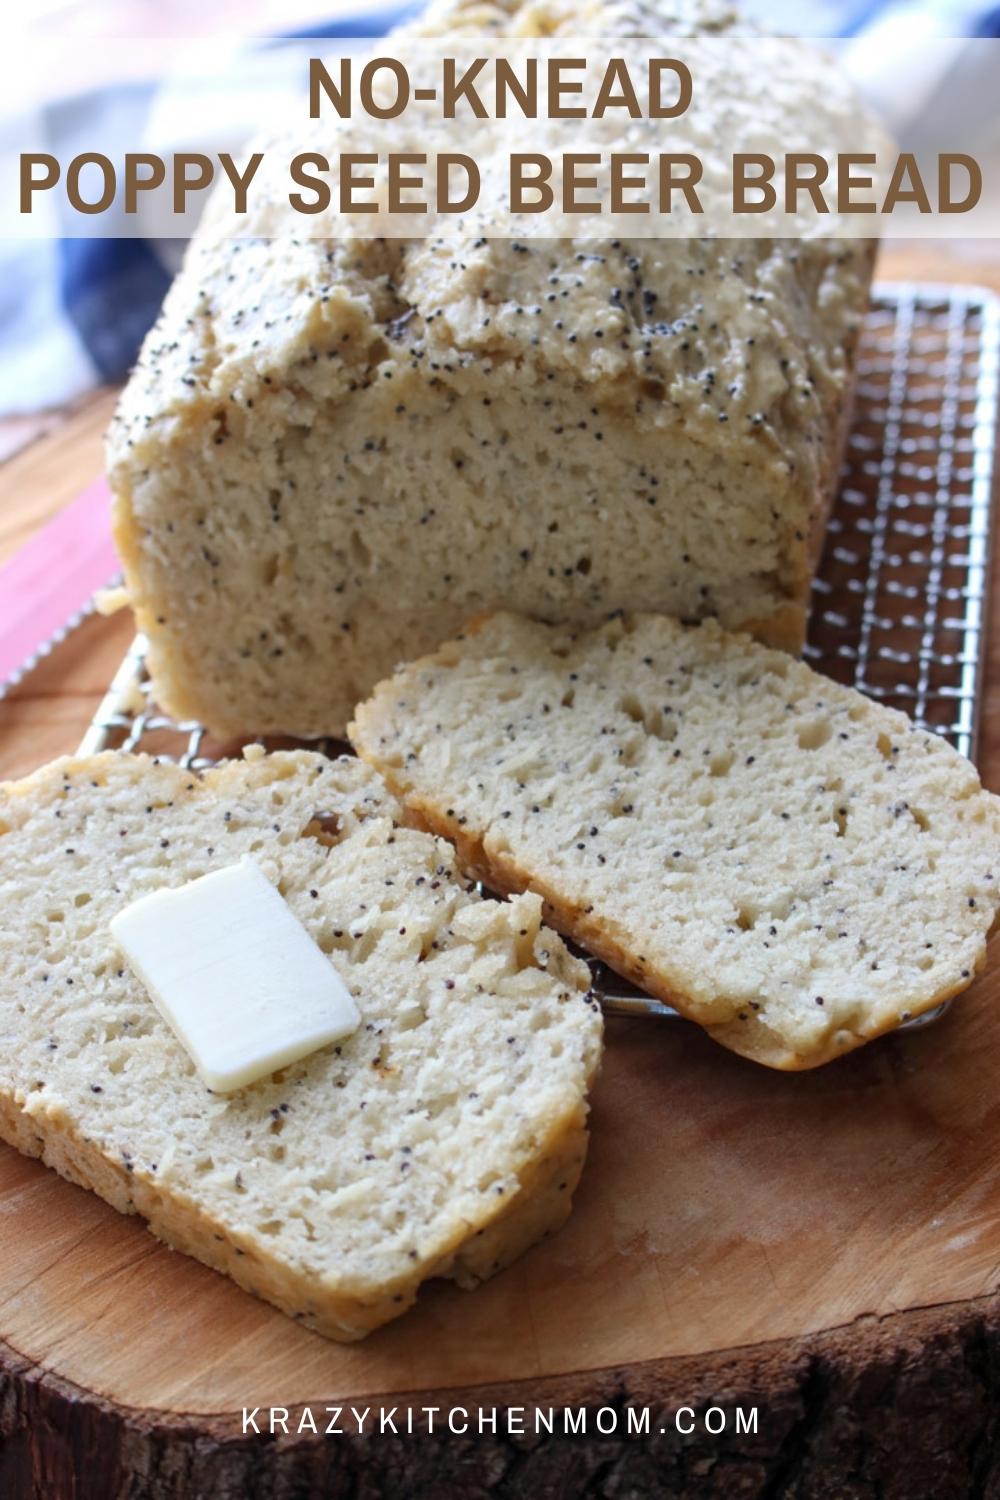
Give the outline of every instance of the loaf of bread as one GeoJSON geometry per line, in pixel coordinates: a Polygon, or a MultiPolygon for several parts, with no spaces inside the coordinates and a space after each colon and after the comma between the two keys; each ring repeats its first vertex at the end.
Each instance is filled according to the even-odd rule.
{"type": "Polygon", "coordinates": [[[983,791],[973,766],[939,738],[916,729],[906,717],[820,676],[795,659],[706,622],[690,628],[657,616],[624,617],[583,634],[500,613],[380,686],[350,727],[355,746],[401,796],[418,824],[453,839],[464,867],[501,891],[533,890],[545,896],[551,921],[645,990],[673,1004],[729,1048],[775,1067],[795,1069],[824,1063],[964,990],[981,965],[1000,902],[1000,799],[983,791]]]}
{"type": "MultiPolygon", "coordinates": [[[[120,403],[107,448],[117,542],[160,703],[226,732],[341,733],[353,707],[401,659],[434,648],[480,610],[505,606],[547,620],[595,624],[620,607],[661,611],[692,620],[712,616],[794,650],[802,643],[808,592],[835,483],[849,405],[855,344],[870,281],[871,240],[515,240],[494,237],[402,239],[270,239],[277,205],[253,199],[244,238],[233,240],[209,221],[196,238],[120,403]]],[[[690,0],[675,5],[517,1],[435,5],[424,34],[602,37],[725,32],[735,24],[729,7],[690,0]]],[[[837,75],[822,59],[785,101],[792,122],[837,75]]],[[[712,90],[696,90],[691,111],[724,109],[712,90]]],[[[734,51],[733,70],[755,65],[734,51]]]]}
{"type": "Polygon", "coordinates": [[[601,1054],[601,1021],[586,967],[539,925],[540,900],[532,895],[507,903],[480,899],[456,873],[450,845],[397,825],[400,806],[361,762],[294,752],[235,762],[201,775],[123,752],[59,761],[0,791],[0,1136],[125,1212],[141,1214],[157,1237],[218,1269],[323,1335],[353,1341],[407,1309],[425,1278],[444,1275],[468,1287],[496,1271],[565,1219],[586,1149],[586,1093],[601,1054]],[[180,884],[251,855],[334,965],[355,997],[363,1022],[356,1034],[231,1095],[212,1094],[116,947],[108,928],[115,914],[144,892],[180,884]]]}

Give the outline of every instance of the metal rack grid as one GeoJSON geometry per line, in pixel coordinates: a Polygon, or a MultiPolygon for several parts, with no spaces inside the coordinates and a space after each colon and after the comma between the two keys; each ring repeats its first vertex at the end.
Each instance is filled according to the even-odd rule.
{"type": "MultiPolygon", "coordinates": [[[[858,350],[856,403],[841,482],[814,588],[806,657],[819,671],[907,712],[919,725],[947,737],[963,754],[974,757],[984,661],[992,498],[996,469],[998,400],[1000,396],[1000,298],[980,288],[887,284],[875,288],[858,350]]],[[[201,724],[177,722],[161,712],[151,697],[143,639],[137,637],[79,747],[85,753],[115,747],[161,754],[197,770],[239,750],[239,744],[218,742],[201,724]]],[[[594,971],[608,1010],[672,1016],[670,1008],[632,991],[616,976],[594,971]]],[[[339,742],[318,741],[312,747],[333,754],[348,748],[339,742]]],[[[268,749],[302,742],[267,738],[268,749]]],[[[908,1025],[924,1024],[942,1008],[908,1025]]]]}
{"type": "Polygon", "coordinates": [[[984,656],[992,497],[996,463],[998,396],[1000,392],[1000,298],[978,288],[901,286],[877,288],[859,350],[857,399],[839,496],[830,520],[825,550],[814,588],[807,657],[820,670],[906,712],[922,726],[944,735],[965,755],[974,755],[984,656]]]}

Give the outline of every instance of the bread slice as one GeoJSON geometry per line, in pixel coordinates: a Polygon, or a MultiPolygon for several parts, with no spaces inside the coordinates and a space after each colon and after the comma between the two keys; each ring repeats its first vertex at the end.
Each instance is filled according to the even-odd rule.
{"type": "Polygon", "coordinates": [[[530,895],[508,903],[480,899],[456,873],[450,845],[397,825],[401,809],[373,772],[352,757],[331,762],[313,753],[261,755],[198,775],[147,757],[119,753],[59,761],[0,791],[0,1135],[127,1213],[139,1213],[158,1237],[223,1272],[323,1335],[354,1340],[408,1309],[426,1278],[445,1275],[468,1287],[490,1275],[565,1220],[586,1149],[586,1096],[601,1050],[601,1021],[586,967],[539,925],[540,900],[530,895]],[[108,920],[142,892],[180,884],[249,855],[255,858],[350,986],[364,1020],[357,1034],[232,1095],[211,1094],[119,953],[108,920]]]}
{"type": "Polygon", "coordinates": [[[983,791],[974,768],[943,741],[788,656],[706,622],[691,628],[652,614],[617,619],[583,634],[499,613],[433,655],[402,669],[358,709],[350,733],[360,754],[381,770],[417,822],[454,840],[463,866],[499,890],[541,892],[551,920],[642,988],[671,1003],[731,1049],[777,1068],[806,1068],[826,1062],[965,989],[981,963],[998,908],[1000,800],[983,791]]]}

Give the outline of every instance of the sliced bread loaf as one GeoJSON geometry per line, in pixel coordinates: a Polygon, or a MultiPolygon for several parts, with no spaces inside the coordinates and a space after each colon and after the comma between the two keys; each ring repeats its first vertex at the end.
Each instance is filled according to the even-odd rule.
{"type": "Polygon", "coordinates": [[[691,628],[651,614],[617,619],[587,633],[500,613],[387,681],[357,711],[350,733],[361,755],[380,769],[419,823],[454,840],[464,867],[501,891],[535,890],[545,896],[551,921],[649,992],[670,1002],[734,1050],[781,1069],[821,1064],[963,990],[981,965],[1000,900],[1000,800],[983,791],[974,768],[945,742],[788,656],[706,623],[691,628]]]}
{"type": "Polygon", "coordinates": [[[0,1135],[125,1212],[143,1215],[156,1236],[218,1269],[324,1335],[351,1341],[406,1310],[425,1278],[448,1275],[467,1287],[488,1276],[565,1219],[586,1149],[586,1093],[601,1054],[601,1022],[586,968],[539,925],[540,900],[530,895],[506,904],[480,899],[456,873],[450,845],[396,824],[402,809],[360,761],[294,752],[232,763],[200,776],[144,756],[117,754],[59,761],[0,792],[0,1135]],[[249,855],[256,860],[348,984],[362,1015],[356,1034],[232,1095],[211,1094],[114,944],[108,921],[141,893],[186,882],[249,855]]]}
{"type": "MultiPolygon", "coordinates": [[[[709,614],[789,648],[801,644],[811,581],[840,464],[876,242],[833,233],[801,239],[511,238],[486,215],[461,242],[447,231],[421,238],[309,237],[282,193],[256,192],[238,239],[210,207],[121,400],[107,446],[116,540],[161,705],[230,733],[270,729],[304,736],[342,732],[355,703],[404,656],[430,651],[479,610],[507,606],[551,620],[594,626],[615,608],[636,607],[697,619],[709,614]]],[[[442,0],[395,42],[407,61],[423,36],[540,39],[618,49],[628,37],[745,36],[739,16],[720,0],[501,0],[442,0]]],[[[828,58],[801,54],[802,74],[771,84],[778,136],[811,138],[817,98],[844,97],[843,76],[828,58]]],[[[728,131],[760,65],[753,51],[735,44],[712,86],[697,87],[685,122],[709,143],[728,131]]],[[[365,122],[354,149],[405,152],[431,149],[405,118],[365,122]]],[[[479,162],[510,155],[510,138],[467,115],[454,128],[479,162]]],[[[298,116],[287,134],[259,144],[271,161],[303,149],[298,116]]],[[[534,148],[558,157],[560,140],[539,120],[534,148]]],[[[316,129],[321,153],[345,149],[339,132],[316,129]]]]}

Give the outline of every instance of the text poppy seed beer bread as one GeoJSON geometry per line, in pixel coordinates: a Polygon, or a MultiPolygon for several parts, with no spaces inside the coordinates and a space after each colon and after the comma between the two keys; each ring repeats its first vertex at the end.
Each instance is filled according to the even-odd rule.
{"type": "Polygon", "coordinates": [[[730,1048],[774,1067],[795,1069],[822,1064],[963,990],[981,965],[1000,902],[1000,799],[983,791],[974,767],[942,740],[788,656],[708,623],[690,627],[652,615],[619,618],[587,633],[499,613],[425,659],[402,668],[358,709],[350,734],[359,753],[382,772],[417,822],[454,840],[464,867],[498,889],[539,891],[553,923],[652,994],[670,1002],[730,1048]]]}
{"type": "MultiPolygon", "coordinates": [[[[482,609],[507,607],[550,620],[594,625],[619,607],[658,610],[693,621],[708,616],[797,650],[848,418],[856,340],[870,284],[874,241],[834,237],[797,239],[509,239],[482,233],[467,239],[268,238],[276,204],[252,200],[243,237],[229,238],[208,214],[123,395],[108,441],[115,535],[160,703],[226,732],[342,733],[354,705],[401,659],[433,648],[482,609]]],[[[578,38],[725,35],[739,24],[727,6],[541,2],[437,5],[408,34],[578,38]]],[[[799,78],[785,103],[792,137],[837,64],[817,57],[815,86],[799,78]]],[[[696,89],[690,110],[710,112],[724,109],[710,89],[696,89]]],[[[733,48],[732,69],[753,69],[753,57],[733,48]]]]}
{"type": "Polygon", "coordinates": [[[59,761],[0,791],[0,1135],[127,1213],[139,1213],[158,1237],[202,1260],[324,1335],[352,1341],[406,1310],[426,1278],[445,1275],[469,1287],[508,1262],[565,1219],[586,1149],[586,1096],[601,1050],[601,1021],[584,966],[540,926],[537,896],[504,903],[480,899],[455,872],[449,844],[397,825],[400,806],[362,762],[294,752],[227,764],[201,775],[124,752],[59,761]],[[211,1093],[112,940],[109,920],[144,892],[185,883],[250,855],[272,881],[351,990],[362,1016],[355,1034],[229,1096],[211,1093]]]}

